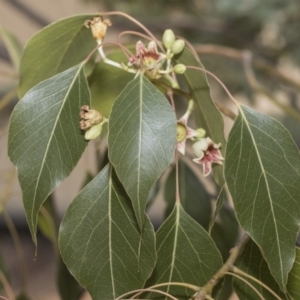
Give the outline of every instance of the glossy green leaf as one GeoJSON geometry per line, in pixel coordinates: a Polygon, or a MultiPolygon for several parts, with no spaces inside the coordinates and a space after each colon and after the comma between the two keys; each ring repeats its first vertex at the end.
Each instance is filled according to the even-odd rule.
{"type": "MultiPolygon", "coordinates": [[[[221,151],[224,155],[225,151],[226,143],[224,135],[224,121],[221,114],[213,102],[210,95],[210,88],[207,79],[206,74],[200,71],[192,69],[187,69],[183,76],[185,77],[195,104],[195,120],[197,126],[205,129],[208,137],[209,137],[216,143],[221,143],[222,145],[221,151]]],[[[196,66],[200,68],[204,68],[200,61],[195,59],[192,53],[187,49],[184,50],[176,60],[177,63],[185,64],[187,66],[196,66]]],[[[222,186],[224,182],[223,175],[223,166],[214,164],[213,167],[213,172],[219,185],[222,186]]]]}
{"type": "Polygon", "coordinates": [[[287,130],[275,120],[244,106],[240,106],[238,116],[231,131],[226,152],[225,165],[225,175],[235,206],[237,217],[241,225],[250,235],[255,242],[259,245],[273,275],[282,290],[285,291],[288,274],[292,267],[295,257],[295,244],[300,222],[300,158],[299,151],[287,130]]]}
{"type": "Polygon", "coordinates": [[[28,92],[25,96],[16,106],[13,112],[10,121],[8,153],[11,160],[17,168],[19,179],[23,194],[23,200],[27,219],[34,242],[36,243],[36,228],[38,213],[41,206],[52,191],[59,185],[62,180],[68,176],[77,163],[87,144],[82,133],[79,128],[79,115],[80,107],[85,104],[89,105],[90,98],[87,83],[82,68],[82,63],[68,70],[42,82],[28,92]]]}
{"type": "MultiPolygon", "coordinates": [[[[204,229],[185,212],[181,205],[177,203],[173,211],[168,218],[159,229],[157,233],[157,263],[152,275],[148,281],[146,286],[151,286],[155,284],[169,282],[182,282],[196,285],[200,287],[206,283],[217,271],[222,265],[222,258],[213,241],[204,229]]],[[[163,289],[171,294],[184,299],[188,299],[195,293],[191,290],[182,287],[170,286],[163,289]]]]}
{"type": "Polygon", "coordinates": [[[70,271],[82,286],[88,290],[94,300],[107,299],[114,299],[124,293],[138,288],[142,288],[146,280],[150,276],[155,264],[155,251],[154,232],[150,221],[146,217],[141,236],[132,207],[131,202],[109,164],[80,192],[68,209],[61,225],[59,243],[62,256],[70,271]]]}
{"type": "Polygon", "coordinates": [[[291,299],[295,300],[300,299],[300,248],[296,247],[296,258],[294,264],[290,273],[289,274],[287,288],[287,292],[291,299]]]}
{"type": "MultiPolygon", "coordinates": [[[[249,241],[246,246],[241,255],[236,262],[236,266],[244,272],[253,277],[257,279],[270,288],[276,294],[282,299],[286,299],[285,296],[281,291],[278,285],[270,273],[270,271],[266,262],[262,256],[260,251],[256,244],[252,241],[249,241]]],[[[255,300],[259,299],[259,298],[256,292],[243,282],[236,278],[234,278],[233,283],[234,289],[240,299],[255,300]]],[[[263,287],[250,279],[244,278],[255,287],[264,298],[266,300],[276,300],[276,298],[268,291],[263,287]]]]}
{"type": "Polygon", "coordinates": [[[176,119],[174,111],[163,94],[156,89],[143,75],[130,82],[116,100],[113,106],[109,120],[108,148],[109,152],[109,158],[113,165],[120,180],[123,184],[132,201],[139,225],[143,227],[145,205],[151,188],[161,174],[173,160],[176,143],[176,119]]]}
{"type": "MultiPolygon", "coordinates": [[[[204,228],[207,229],[210,221],[212,209],[211,208],[211,197],[205,188],[203,184],[187,164],[187,163],[180,159],[179,164],[179,182],[180,200],[183,207],[187,214],[188,214],[204,228]]],[[[166,181],[164,191],[164,198],[167,203],[166,212],[166,217],[170,215],[174,208],[176,196],[175,195],[176,190],[175,186],[176,174],[175,168],[174,166],[166,181]]]]}
{"type": "Polygon", "coordinates": [[[11,60],[15,68],[15,70],[18,70],[19,68],[19,64],[21,57],[23,49],[20,43],[15,36],[6,29],[0,25],[0,36],[2,39],[9,54],[11,60]]]}
{"type": "Polygon", "coordinates": [[[93,15],[78,15],[55,22],[44,28],[32,37],[26,45],[20,65],[20,74],[19,97],[23,97],[27,91],[40,82],[66,70],[84,60],[92,50],[96,47],[96,43],[93,39],[92,35],[89,29],[84,26],[84,21],[91,18],[93,15]]]}

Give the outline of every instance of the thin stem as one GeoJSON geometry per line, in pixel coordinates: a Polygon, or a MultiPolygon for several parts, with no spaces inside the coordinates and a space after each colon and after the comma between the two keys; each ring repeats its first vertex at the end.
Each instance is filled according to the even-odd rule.
{"type": "Polygon", "coordinates": [[[229,109],[219,102],[218,101],[214,101],[214,103],[218,109],[219,109],[222,114],[228,117],[234,121],[235,121],[235,120],[237,116],[234,112],[229,109]]]}
{"type": "Polygon", "coordinates": [[[148,36],[139,32],[133,31],[131,31],[127,30],[129,31],[124,31],[119,34],[118,39],[119,43],[121,43],[121,37],[125,35],[135,35],[151,41],[152,39],[148,36]]]}
{"type": "Polygon", "coordinates": [[[100,15],[105,16],[113,15],[117,15],[122,16],[126,18],[138,26],[146,32],[157,44],[164,53],[165,51],[164,49],[161,45],[161,44],[151,32],[151,31],[147,29],[144,25],[129,15],[125,13],[117,11],[112,11],[114,12],[106,12],[102,13],[101,11],[100,15]]]}
{"type": "Polygon", "coordinates": [[[168,283],[163,283],[154,285],[149,287],[150,288],[154,288],[166,286],[181,286],[191,289],[195,291],[198,291],[199,289],[199,287],[194,285],[180,282],[166,282],[168,283]]]}
{"type": "Polygon", "coordinates": [[[250,287],[251,287],[251,289],[255,291],[258,296],[259,296],[261,300],[266,300],[256,288],[250,283],[242,277],[236,274],[229,272],[225,272],[226,275],[230,275],[237,278],[242,281],[247,285],[250,287]]]}
{"type": "Polygon", "coordinates": [[[235,105],[239,106],[239,104],[238,102],[229,91],[223,82],[215,75],[211,72],[206,70],[206,69],[198,67],[192,66],[186,66],[187,69],[193,69],[198,70],[210,75],[211,76],[221,85],[229,97],[233,102],[235,105]]]}
{"type": "MultiPolygon", "coordinates": [[[[154,292],[165,295],[174,300],[178,300],[178,299],[167,293],[162,291],[149,288],[144,288],[146,289],[139,289],[128,292],[116,298],[115,300],[122,300],[126,298],[123,298],[134,293],[136,294],[132,297],[135,297],[145,292],[154,292]]],[[[130,298],[133,299],[135,298],[130,298]]]]}
{"type": "MultiPolygon", "coordinates": [[[[12,288],[3,272],[0,269],[0,281],[2,284],[7,295],[11,300],[16,298],[15,297],[15,296],[12,288]]],[[[8,299],[3,297],[2,299],[8,299]]]]}
{"type": "Polygon", "coordinates": [[[21,241],[17,231],[9,215],[5,210],[3,213],[3,218],[9,231],[15,246],[20,262],[21,268],[22,290],[26,292],[27,286],[27,268],[26,261],[21,241]]]}
{"type": "Polygon", "coordinates": [[[236,267],[232,267],[232,269],[230,271],[236,274],[238,274],[245,277],[250,279],[257,283],[263,287],[271,293],[276,299],[281,300],[281,299],[275,292],[262,282],[254,277],[244,272],[238,268],[236,267]]]}
{"type": "Polygon", "coordinates": [[[226,273],[230,270],[243,250],[250,238],[247,234],[244,234],[237,244],[233,249],[231,249],[229,258],[227,260],[224,264],[213,277],[209,280],[207,284],[200,289],[197,295],[200,299],[205,299],[205,296],[211,294],[213,289],[220,280],[220,279],[224,277],[226,273]]]}

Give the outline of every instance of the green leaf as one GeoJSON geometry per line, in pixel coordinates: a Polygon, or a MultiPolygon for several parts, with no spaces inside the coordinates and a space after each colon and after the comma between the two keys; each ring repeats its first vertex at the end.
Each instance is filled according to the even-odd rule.
{"type": "Polygon", "coordinates": [[[287,130],[275,120],[244,106],[240,106],[238,116],[230,133],[226,152],[225,165],[225,177],[234,202],[238,220],[243,228],[249,233],[252,238],[260,247],[272,274],[282,290],[286,291],[287,276],[292,267],[295,257],[295,243],[300,221],[299,201],[300,189],[300,158],[299,151],[287,130]]]}
{"type": "Polygon", "coordinates": [[[112,171],[112,167],[108,165],[80,192],[69,207],[61,225],[59,243],[62,256],[67,266],[78,282],[88,290],[94,300],[103,299],[114,299],[124,293],[135,289],[142,288],[146,280],[150,276],[155,264],[155,245],[153,228],[147,217],[141,235],[132,207],[131,202],[116,176],[112,171]]]}
{"type": "Polygon", "coordinates": [[[211,236],[216,244],[216,245],[221,253],[224,261],[229,257],[230,251],[235,245],[237,241],[239,234],[239,225],[236,219],[235,214],[232,208],[227,205],[223,205],[219,212],[217,220],[214,225],[211,232],[211,236]]]}
{"type": "Polygon", "coordinates": [[[96,43],[93,39],[90,29],[87,29],[84,25],[84,21],[92,17],[92,15],[79,15],[57,21],[44,28],[32,37],[26,45],[20,65],[20,74],[19,97],[23,97],[27,91],[40,82],[66,70],[84,60],[92,50],[96,47],[96,43]]]}
{"type": "MultiPolygon", "coordinates": [[[[197,126],[205,129],[207,136],[211,138],[216,143],[222,143],[221,153],[224,155],[226,144],[224,133],[224,121],[221,114],[213,102],[210,95],[210,88],[205,73],[194,69],[187,69],[183,76],[185,77],[195,104],[195,120],[197,126]]],[[[200,68],[204,68],[199,59],[197,61],[191,52],[186,47],[177,59],[176,57],[176,63],[180,63],[189,66],[196,66],[200,68]]],[[[214,164],[213,169],[216,180],[219,185],[222,186],[224,182],[223,175],[223,168],[221,165],[214,164]]]]}
{"type": "Polygon", "coordinates": [[[82,289],[79,284],[75,279],[70,273],[67,267],[63,261],[61,257],[59,257],[57,275],[57,284],[61,300],[78,300],[81,290],[82,289]]]}
{"type": "MultiPolygon", "coordinates": [[[[157,233],[157,263],[152,275],[146,284],[149,286],[160,283],[173,282],[182,282],[196,285],[200,287],[206,283],[218,270],[222,265],[222,258],[213,241],[202,227],[187,214],[179,203],[176,203],[173,211],[168,218],[159,229],[157,233]]],[[[194,292],[183,287],[178,287],[170,286],[163,289],[178,298],[180,294],[180,299],[188,299],[192,296],[194,292]]]]}
{"type": "MultiPolygon", "coordinates": [[[[236,262],[236,266],[241,270],[249,275],[254,277],[263,283],[267,286],[272,290],[282,299],[286,299],[285,295],[281,291],[278,285],[270,273],[268,266],[256,244],[252,241],[249,241],[246,246],[243,252],[236,262]]],[[[253,289],[240,280],[234,277],[233,283],[234,289],[240,299],[255,300],[259,299],[257,293],[253,291],[253,289]]],[[[276,298],[268,291],[265,288],[251,280],[244,278],[253,285],[266,300],[276,300],[276,298]]]]}
{"type": "MultiPolygon", "coordinates": [[[[179,182],[180,200],[181,204],[186,212],[188,214],[204,228],[207,229],[210,221],[211,213],[211,197],[205,188],[203,184],[191,169],[185,161],[181,160],[179,162],[179,182]]],[[[175,186],[175,182],[176,172],[174,166],[166,181],[164,191],[164,197],[167,203],[166,212],[166,218],[173,211],[175,203],[176,196],[175,195],[176,190],[175,186]]]]}
{"type": "MultiPolygon", "coordinates": [[[[101,60],[96,66],[92,73],[88,78],[89,85],[91,93],[92,107],[100,111],[107,117],[109,116],[112,106],[115,100],[127,84],[127,83],[133,79],[133,74],[129,73],[117,68],[112,68],[111,66],[104,63],[101,60]]],[[[115,61],[126,61],[122,52],[119,50],[112,53],[106,56],[115,61]]]]}
{"type": "Polygon", "coordinates": [[[217,217],[223,205],[225,194],[224,187],[225,189],[224,185],[223,185],[219,192],[219,194],[217,198],[216,203],[214,210],[213,215],[210,221],[208,231],[210,234],[213,227],[217,217]]]}
{"type": "Polygon", "coordinates": [[[108,140],[109,158],[113,165],[120,180],[124,186],[133,203],[133,207],[136,215],[139,226],[143,227],[145,207],[148,195],[152,186],[162,173],[169,165],[173,161],[176,142],[176,117],[174,111],[163,94],[156,89],[142,74],[138,79],[131,81],[116,100],[113,106],[109,120],[109,129],[108,140]]]}
{"type": "Polygon", "coordinates": [[[22,52],[23,50],[21,45],[18,39],[11,33],[6,29],[0,25],[0,36],[2,39],[9,54],[11,60],[14,66],[16,71],[18,71],[19,67],[19,63],[21,58],[22,52]]]}
{"type": "Polygon", "coordinates": [[[23,200],[27,219],[34,242],[37,243],[36,238],[36,227],[38,214],[40,207],[54,189],[59,185],[62,180],[68,176],[77,163],[87,144],[82,133],[79,128],[79,115],[80,107],[85,104],[89,105],[90,98],[87,83],[82,68],[82,63],[39,84],[28,92],[25,96],[16,106],[13,112],[10,121],[8,153],[11,160],[17,168],[19,179],[23,194],[23,200]]]}
{"type": "Polygon", "coordinates": [[[287,288],[287,292],[290,297],[295,300],[300,299],[300,248],[296,247],[296,258],[294,264],[290,273],[289,274],[287,288]]]}

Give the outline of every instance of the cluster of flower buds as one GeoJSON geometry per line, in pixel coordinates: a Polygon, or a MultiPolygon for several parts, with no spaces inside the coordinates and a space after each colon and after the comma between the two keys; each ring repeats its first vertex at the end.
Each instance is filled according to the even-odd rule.
{"type": "Polygon", "coordinates": [[[221,144],[215,144],[209,137],[205,137],[206,133],[203,128],[199,128],[195,130],[187,126],[188,119],[193,109],[194,104],[193,100],[190,100],[188,106],[186,113],[178,120],[177,125],[177,151],[184,155],[185,154],[186,140],[189,139],[193,141],[192,149],[197,158],[193,159],[194,162],[203,165],[203,170],[204,176],[208,176],[211,172],[213,163],[222,164],[223,160],[223,157],[220,151],[221,144]]]}
{"type": "Polygon", "coordinates": [[[81,107],[80,114],[81,121],[80,122],[80,129],[85,131],[85,139],[88,140],[94,139],[100,135],[102,130],[102,126],[107,122],[107,119],[103,117],[103,114],[96,110],[90,109],[88,105],[85,105],[81,107]]]}

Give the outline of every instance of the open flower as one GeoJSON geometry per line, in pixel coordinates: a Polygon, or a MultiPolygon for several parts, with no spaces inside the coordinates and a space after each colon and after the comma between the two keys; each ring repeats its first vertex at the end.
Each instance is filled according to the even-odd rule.
{"type": "Polygon", "coordinates": [[[185,154],[186,140],[190,138],[196,137],[198,134],[199,133],[195,130],[187,126],[188,116],[189,118],[190,113],[189,109],[180,119],[177,123],[177,149],[180,153],[184,155],[185,154]]]}
{"type": "Polygon", "coordinates": [[[134,66],[145,71],[151,78],[156,79],[160,77],[159,71],[166,59],[166,55],[162,53],[158,52],[156,42],[152,41],[148,44],[148,48],[146,48],[144,44],[140,41],[138,41],[136,45],[136,55],[132,56],[129,61],[128,66],[134,66]]]}
{"type": "Polygon", "coordinates": [[[194,162],[199,164],[203,164],[203,168],[204,176],[208,176],[211,172],[212,168],[212,164],[215,163],[222,165],[224,159],[219,149],[221,147],[221,143],[217,144],[216,144],[208,137],[199,140],[194,143],[192,147],[193,147],[194,154],[198,157],[192,160],[194,161],[194,162]]]}

